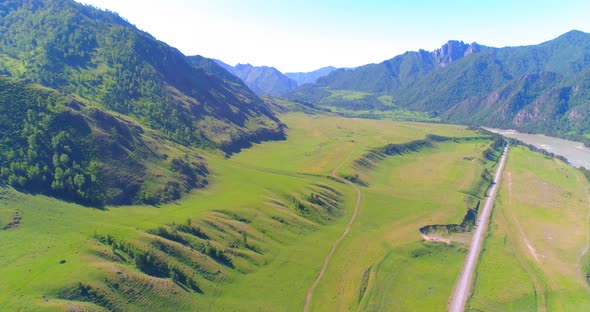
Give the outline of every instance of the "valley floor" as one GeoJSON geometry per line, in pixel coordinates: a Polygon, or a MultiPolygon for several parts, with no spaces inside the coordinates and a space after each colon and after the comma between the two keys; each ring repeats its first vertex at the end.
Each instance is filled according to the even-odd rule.
{"type": "Polygon", "coordinates": [[[473,296],[470,302],[471,311],[585,311],[590,309],[590,290],[587,277],[589,263],[587,254],[589,241],[590,188],[584,177],[576,170],[562,162],[533,153],[521,147],[511,149],[489,233],[480,262],[473,296]]]}
{"type": "MultiPolygon", "coordinates": [[[[110,207],[104,211],[75,205],[38,195],[18,193],[10,189],[0,189],[0,226],[8,223],[17,211],[21,219],[17,226],[0,231],[0,311],[59,311],[76,309],[102,311],[300,311],[304,308],[307,292],[318,276],[326,256],[351,220],[357,198],[356,188],[330,176],[335,167],[338,176],[354,182],[362,194],[357,216],[347,235],[335,250],[313,295],[309,311],[444,311],[465,258],[466,246],[461,243],[445,244],[423,241],[419,229],[429,224],[459,224],[469,208],[473,208],[485,194],[484,170],[492,171],[496,162],[482,156],[492,143],[490,139],[460,126],[368,120],[290,113],[280,117],[289,127],[287,141],[261,143],[226,160],[221,154],[206,154],[212,172],[211,185],[176,203],[155,207],[146,206],[110,207]],[[367,162],[358,162],[371,151],[389,145],[423,140],[431,134],[455,139],[430,142],[422,147],[389,156],[381,154],[367,162]]],[[[587,304],[588,293],[581,272],[588,259],[577,262],[588,232],[586,219],[573,217],[588,209],[588,197],[581,197],[589,185],[578,172],[560,163],[520,149],[510,154],[507,169],[511,172],[515,187],[524,187],[530,180],[527,161],[549,162],[552,166],[533,170],[541,188],[547,180],[561,187],[548,201],[557,207],[565,200],[569,207],[563,221],[577,224],[566,229],[550,222],[556,211],[535,210],[543,224],[522,219],[525,210],[513,211],[529,241],[551,266],[549,277],[537,277],[547,291],[547,311],[569,297],[580,298],[571,304],[587,304]],[[546,252],[536,241],[544,230],[553,238],[546,252]],[[572,261],[580,265],[561,270],[562,265],[572,261]],[[569,240],[562,241],[565,231],[569,240]]],[[[487,240],[471,306],[472,310],[504,309],[521,299],[507,299],[497,291],[506,280],[494,270],[496,261],[514,261],[502,241],[495,243],[495,238],[506,225],[492,226],[492,234],[487,240]],[[495,252],[505,256],[487,256],[495,252]]],[[[520,232],[513,229],[502,236],[504,241],[518,241],[520,232]]],[[[531,303],[528,284],[521,287],[524,305],[531,303]]],[[[492,216],[494,225],[505,212],[503,206],[492,216]]],[[[502,206],[506,203],[508,190],[503,183],[501,193],[502,206]]],[[[514,263],[515,270],[526,276],[527,270],[514,263]]],[[[529,263],[530,273],[542,272],[529,263]]],[[[531,261],[523,255],[518,261],[531,261]]]]}

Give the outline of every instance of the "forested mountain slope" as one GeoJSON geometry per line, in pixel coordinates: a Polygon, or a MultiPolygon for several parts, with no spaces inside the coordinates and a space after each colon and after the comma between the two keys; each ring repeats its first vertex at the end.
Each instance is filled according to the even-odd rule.
{"type": "Polygon", "coordinates": [[[156,130],[187,146],[217,146],[228,152],[235,151],[253,141],[283,137],[282,126],[276,117],[264,106],[263,102],[240,81],[217,75],[221,69],[210,63],[207,68],[194,66],[189,59],[177,50],[141,31],[114,13],[102,11],[68,0],[0,1],[0,73],[6,75],[40,84],[68,94],[74,94],[97,106],[133,117],[142,124],[156,130]]]}
{"type": "Polygon", "coordinates": [[[207,182],[208,170],[204,160],[198,156],[190,149],[165,139],[155,131],[145,129],[132,121],[85,104],[71,97],[43,87],[0,77],[0,183],[6,183],[20,189],[47,194],[91,205],[145,203],[155,204],[165,201],[178,199],[182,193],[196,187],[203,187],[207,182]]]}

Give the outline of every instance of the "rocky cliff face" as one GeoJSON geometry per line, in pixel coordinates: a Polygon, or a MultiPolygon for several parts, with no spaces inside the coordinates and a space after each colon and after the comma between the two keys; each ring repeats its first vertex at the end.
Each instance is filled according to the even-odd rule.
{"type": "Polygon", "coordinates": [[[479,44],[475,43],[467,44],[462,41],[456,41],[450,40],[440,48],[432,52],[433,53],[438,64],[442,67],[444,67],[451,63],[460,59],[470,54],[479,52],[480,48],[479,44]]]}

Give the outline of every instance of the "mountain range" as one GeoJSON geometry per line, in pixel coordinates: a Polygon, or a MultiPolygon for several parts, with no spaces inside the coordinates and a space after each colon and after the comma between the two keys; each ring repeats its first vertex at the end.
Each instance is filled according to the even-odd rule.
{"type": "Polygon", "coordinates": [[[286,96],[290,99],[319,106],[358,111],[363,110],[384,111],[401,109],[424,112],[442,121],[495,127],[512,128],[524,131],[578,137],[590,131],[590,96],[588,92],[590,76],[590,34],[574,30],[552,40],[536,45],[516,47],[495,48],[473,43],[469,44],[459,41],[449,41],[439,49],[430,52],[426,51],[408,52],[378,64],[370,64],[350,70],[337,70],[318,80],[314,85],[303,85],[286,96]]]}
{"type": "Polygon", "coordinates": [[[331,66],[325,67],[309,72],[283,73],[274,67],[264,66],[255,66],[248,64],[239,64],[232,66],[219,60],[215,60],[220,66],[239,78],[254,92],[258,95],[283,96],[296,89],[297,87],[307,83],[315,83],[319,78],[327,75],[333,71],[338,69],[331,66]]]}
{"type": "Polygon", "coordinates": [[[318,79],[329,74],[334,71],[338,69],[338,68],[332,66],[328,66],[309,72],[289,72],[285,73],[286,76],[296,81],[299,86],[309,83],[316,83],[318,79]]]}
{"type": "Polygon", "coordinates": [[[590,35],[579,31],[571,31],[553,40],[534,46],[497,48],[451,40],[435,51],[408,52],[378,64],[371,64],[352,69],[323,68],[309,73],[282,73],[274,68],[245,65],[230,66],[219,61],[199,56],[188,56],[140,30],[118,15],[68,0],[34,0],[12,1],[0,0],[0,154],[0,181],[28,191],[44,193],[91,205],[145,203],[155,204],[176,199],[189,190],[207,184],[207,159],[197,155],[204,150],[220,150],[228,156],[255,142],[285,139],[285,126],[275,114],[295,110],[314,112],[330,110],[356,112],[416,111],[425,113],[434,121],[508,128],[584,139],[590,132],[590,35]],[[295,104],[261,94],[281,96],[300,104],[295,104]]]}
{"type": "Polygon", "coordinates": [[[250,89],[258,95],[264,95],[281,96],[294,90],[298,85],[296,81],[288,77],[273,67],[263,66],[255,66],[248,64],[237,64],[236,66],[232,66],[222,62],[223,61],[216,60],[217,63],[225,69],[242,80],[250,89]]]}

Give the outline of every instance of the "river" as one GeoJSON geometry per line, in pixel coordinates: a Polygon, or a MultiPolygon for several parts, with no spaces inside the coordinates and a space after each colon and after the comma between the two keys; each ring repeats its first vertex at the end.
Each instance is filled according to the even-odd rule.
{"type": "Polygon", "coordinates": [[[578,167],[582,166],[590,170],[590,148],[585,147],[583,143],[548,136],[537,134],[532,134],[520,133],[514,130],[508,130],[489,128],[483,128],[489,131],[500,134],[506,137],[517,139],[525,143],[558,155],[565,157],[573,166],[578,167]]]}

